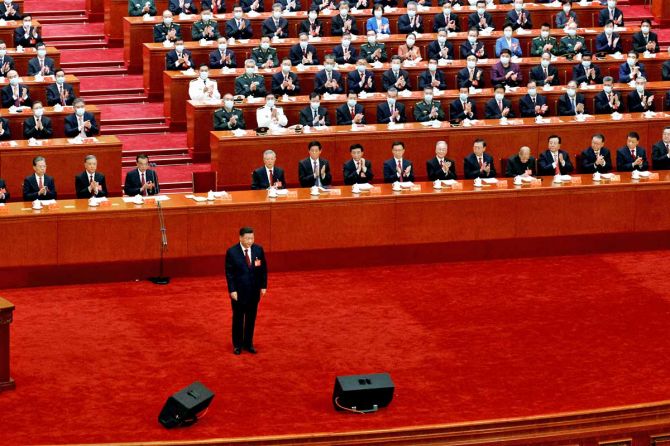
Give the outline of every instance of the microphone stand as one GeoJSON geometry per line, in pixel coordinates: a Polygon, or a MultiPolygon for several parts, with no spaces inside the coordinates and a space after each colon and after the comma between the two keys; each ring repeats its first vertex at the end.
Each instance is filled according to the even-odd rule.
{"type": "Polygon", "coordinates": [[[167,250],[168,245],[167,238],[166,229],[163,210],[160,201],[156,201],[158,212],[161,236],[160,260],[159,263],[159,275],[156,277],[150,277],[149,280],[153,283],[159,285],[166,285],[170,283],[170,278],[163,275],[164,273],[164,254],[167,250]]]}

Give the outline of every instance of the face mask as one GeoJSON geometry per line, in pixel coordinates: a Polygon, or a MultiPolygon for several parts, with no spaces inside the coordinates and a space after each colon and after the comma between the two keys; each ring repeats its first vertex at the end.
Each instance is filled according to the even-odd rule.
{"type": "Polygon", "coordinates": [[[348,9],[344,9],[346,10],[340,10],[340,13],[341,17],[345,17],[347,16],[349,12],[348,9]]]}
{"type": "Polygon", "coordinates": [[[607,4],[609,8],[615,8],[616,4],[616,2],[612,1],[608,1],[607,4]]]}
{"type": "Polygon", "coordinates": [[[550,61],[545,59],[546,60],[541,60],[541,65],[543,68],[547,68],[550,64],[550,61]]]}
{"type": "Polygon", "coordinates": [[[477,12],[479,15],[483,15],[485,11],[485,9],[483,8],[479,8],[478,7],[477,12]]]}
{"type": "Polygon", "coordinates": [[[426,103],[428,103],[432,102],[433,96],[429,94],[425,94],[427,95],[424,95],[424,99],[426,103]]]}
{"type": "Polygon", "coordinates": [[[581,62],[583,66],[583,67],[589,69],[591,65],[591,61],[583,61],[581,62]]]}
{"type": "Polygon", "coordinates": [[[399,71],[400,69],[400,64],[396,63],[392,64],[392,70],[395,71],[399,71]]]}
{"type": "Polygon", "coordinates": [[[211,19],[211,15],[202,15],[202,20],[206,22],[210,20],[211,19]]]}
{"type": "Polygon", "coordinates": [[[567,92],[567,93],[569,97],[573,97],[577,94],[576,93],[575,89],[569,88],[568,87],[567,92]]]}
{"type": "Polygon", "coordinates": [[[312,102],[311,104],[311,108],[314,110],[318,110],[320,106],[320,102],[312,102]]]}
{"type": "Polygon", "coordinates": [[[504,36],[509,39],[510,38],[512,37],[512,31],[510,30],[505,30],[504,32],[504,36]]]}
{"type": "Polygon", "coordinates": [[[463,102],[467,102],[468,98],[468,94],[464,93],[460,93],[459,95],[459,99],[463,102]]]}
{"type": "Polygon", "coordinates": [[[233,107],[233,100],[224,100],[224,106],[228,109],[232,109],[233,107]]]}
{"type": "Polygon", "coordinates": [[[477,38],[473,36],[468,36],[468,42],[472,45],[473,45],[477,42],[477,38]]]}
{"type": "Polygon", "coordinates": [[[541,31],[540,36],[541,34],[542,39],[547,39],[549,36],[549,31],[541,31]]]}
{"type": "Polygon", "coordinates": [[[183,52],[184,48],[184,45],[176,45],[175,48],[176,52],[180,53],[183,52]]]}
{"type": "Polygon", "coordinates": [[[574,37],[576,34],[576,29],[569,29],[568,28],[567,33],[570,37],[574,37]]]}
{"type": "Polygon", "coordinates": [[[45,57],[46,55],[46,50],[42,49],[41,49],[37,51],[37,55],[41,58],[45,57]]]}
{"type": "Polygon", "coordinates": [[[317,14],[315,13],[311,13],[310,12],[309,17],[312,20],[316,20],[317,16],[317,14]]]}
{"type": "Polygon", "coordinates": [[[236,11],[235,13],[234,11],[234,18],[236,19],[240,19],[242,18],[242,14],[244,14],[240,11],[236,11]]]}
{"type": "Polygon", "coordinates": [[[4,0],[4,3],[8,5],[11,4],[11,0],[4,0]]]}
{"type": "Polygon", "coordinates": [[[634,58],[627,58],[627,61],[628,65],[632,66],[635,65],[636,61],[636,59],[634,58]]]}
{"type": "Polygon", "coordinates": [[[275,19],[279,19],[281,16],[281,12],[279,11],[275,11],[273,12],[273,16],[275,19]]]}
{"type": "Polygon", "coordinates": [[[529,88],[528,90],[528,94],[531,96],[536,96],[537,92],[536,88],[529,88]]]}
{"type": "Polygon", "coordinates": [[[523,4],[515,4],[514,7],[517,12],[522,10],[523,8],[523,4]]]}
{"type": "Polygon", "coordinates": [[[42,116],[44,111],[43,108],[38,108],[34,110],[34,114],[36,117],[40,117],[42,116]]]}
{"type": "Polygon", "coordinates": [[[396,98],[387,98],[387,100],[388,104],[392,106],[393,104],[394,106],[396,102],[396,98]]]}
{"type": "Polygon", "coordinates": [[[299,44],[302,50],[305,50],[307,48],[308,42],[301,41],[300,43],[299,41],[299,44]]]}
{"type": "Polygon", "coordinates": [[[636,85],[636,88],[637,92],[641,94],[644,93],[645,88],[644,85],[636,85]]]}
{"type": "Polygon", "coordinates": [[[605,28],[605,31],[604,29],[605,34],[609,36],[612,35],[613,31],[613,28],[605,28]]]}
{"type": "Polygon", "coordinates": [[[173,20],[171,17],[168,17],[163,19],[165,25],[171,25],[171,24],[173,20]]]}
{"type": "Polygon", "coordinates": [[[445,8],[444,10],[443,8],[443,13],[448,16],[451,14],[451,9],[447,8],[445,8]]]}
{"type": "Polygon", "coordinates": [[[435,64],[429,64],[428,67],[429,71],[434,72],[436,71],[437,67],[437,65],[435,64]]]}
{"type": "Polygon", "coordinates": [[[282,65],[282,70],[285,74],[286,73],[290,72],[291,68],[291,66],[289,65],[282,65]]]}
{"type": "Polygon", "coordinates": [[[411,47],[412,46],[415,44],[415,39],[411,38],[412,39],[408,38],[406,41],[406,44],[411,47]]]}
{"type": "Polygon", "coordinates": [[[31,25],[31,21],[24,21],[23,23],[25,28],[29,28],[31,25]]]}
{"type": "Polygon", "coordinates": [[[364,65],[359,65],[356,67],[358,72],[363,73],[365,72],[366,68],[364,65]]]}
{"type": "Polygon", "coordinates": [[[344,48],[348,48],[350,45],[350,40],[346,39],[344,40],[342,40],[342,47],[344,48]]]}
{"type": "Polygon", "coordinates": [[[252,75],[254,72],[254,68],[250,67],[246,67],[245,69],[245,73],[248,75],[252,75]]]}
{"type": "Polygon", "coordinates": [[[376,42],[376,37],[374,36],[368,36],[367,39],[368,43],[374,45],[376,42]]]}
{"type": "Polygon", "coordinates": [[[649,33],[650,29],[648,26],[643,26],[642,28],[641,26],[641,31],[645,34],[649,33]]]}
{"type": "Polygon", "coordinates": [[[19,79],[17,78],[14,78],[10,79],[10,84],[13,86],[17,86],[19,83],[19,79]]]}
{"type": "Polygon", "coordinates": [[[502,101],[504,97],[504,94],[502,93],[495,93],[495,97],[496,101],[502,101]]]}
{"type": "Polygon", "coordinates": [[[412,18],[415,17],[416,13],[416,11],[412,10],[408,10],[407,13],[408,17],[412,18]]]}
{"type": "Polygon", "coordinates": [[[83,116],[85,112],[85,108],[76,108],[75,111],[76,115],[79,116],[83,116]]]}
{"type": "Polygon", "coordinates": [[[220,51],[225,52],[227,49],[227,45],[225,44],[219,44],[218,47],[220,51]]]}
{"type": "Polygon", "coordinates": [[[269,108],[273,108],[275,104],[275,100],[267,100],[266,103],[266,107],[269,108]]]}
{"type": "Polygon", "coordinates": [[[356,100],[354,99],[348,99],[347,101],[347,105],[351,108],[355,107],[356,104],[356,100]]]}
{"type": "Polygon", "coordinates": [[[474,69],[476,66],[476,61],[467,61],[467,67],[470,69],[474,69]]]}
{"type": "Polygon", "coordinates": [[[374,14],[374,16],[378,19],[382,17],[382,11],[375,11],[374,14]]]}
{"type": "Polygon", "coordinates": [[[329,72],[331,72],[333,69],[334,68],[332,64],[326,64],[325,66],[325,70],[329,72]]]}
{"type": "Polygon", "coordinates": [[[562,8],[564,9],[563,10],[566,15],[569,14],[571,9],[570,6],[566,6],[562,8]]]}
{"type": "Polygon", "coordinates": [[[443,36],[438,36],[438,38],[437,39],[440,44],[442,44],[446,43],[447,38],[443,36]]]}
{"type": "Polygon", "coordinates": [[[0,57],[4,57],[6,55],[7,51],[8,50],[3,49],[1,50],[0,51],[0,57]]]}
{"type": "Polygon", "coordinates": [[[201,71],[199,74],[200,79],[205,80],[207,80],[208,76],[208,72],[201,71]]]}
{"type": "Polygon", "coordinates": [[[509,64],[510,60],[510,58],[508,57],[501,57],[500,60],[503,65],[505,65],[509,64]]]}
{"type": "Polygon", "coordinates": [[[603,91],[607,94],[610,94],[612,91],[612,86],[607,85],[603,87],[603,91]]]}
{"type": "Polygon", "coordinates": [[[58,76],[56,79],[57,84],[61,84],[60,85],[64,84],[65,78],[62,76],[58,76]]]}

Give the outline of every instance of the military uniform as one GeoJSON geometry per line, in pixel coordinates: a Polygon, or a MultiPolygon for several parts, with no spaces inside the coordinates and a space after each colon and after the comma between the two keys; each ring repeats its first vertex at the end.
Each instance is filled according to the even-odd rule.
{"type": "Polygon", "coordinates": [[[540,57],[544,53],[543,49],[545,45],[549,44],[553,45],[552,50],[549,52],[554,55],[559,55],[559,45],[557,39],[554,37],[549,36],[547,39],[542,39],[542,37],[537,37],[532,39],[530,52],[531,56],[536,57],[540,57]]]}
{"type": "Polygon", "coordinates": [[[431,104],[428,104],[423,100],[415,104],[414,111],[414,117],[417,122],[425,122],[434,119],[441,121],[445,120],[445,113],[441,106],[441,103],[438,101],[432,101],[431,104]],[[437,118],[429,118],[430,114],[433,107],[437,107],[437,118]]]}
{"type": "Polygon", "coordinates": [[[561,55],[571,54],[575,54],[574,46],[580,41],[582,45],[579,51],[580,53],[587,49],[584,37],[580,36],[575,36],[574,38],[569,36],[564,36],[560,41],[560,51],[559,49],[561,55]]]}
{"type": "Polygon", "coordinates": [[[234,108],[230,111],[228,111],[224,108],[218,108],[214,113],[213,120],[213,124],[214,130],[226,130],[245,129],[246,125],[244,119],[242,109],[234,108]],[[233,116],[237,116],[237,121],[236,125],[231,126],[229,122],[233,116]]]}
{"type": "Polygon", "coordinates": [[[200,77],[192,79],[189,84],[189,96],[191,100],[202,101],[217,99],[216,100],[220,99],[220,94],[218,90],[218,86],[217,82],[209,78],[204,81],[200,77]],[[207,88],[213,92],[211,97],[203,91],[207,88]]]}
{"type": "Polygon", "coordinates": [[[239,95],[259,97],[265,97],[267,93],[266,90],[264,78],[261,74],[253,74],[249,76],[245,74],[240,76],[235,79],[235,95],[239,95]],[[258,83],[256,90],[254,91],[251,90],[251,85],[254,81],[258,83]]]}
{"type": "Polygon", "coordinates": [[[218,28],[218,25],[215,21],[211,20],[205,23],[205,22],[201,20],[194,23],[192,29],[192,40],[197,41],[204,39],[210,41],[216,41],[220,36],[218,28]],[[212,26],[213,36],[204,36],[205,26],[212,26]]]}
{"type": "Polygon", "coordinates": [[[372,63],[376,61],[384,62],[387,60],[387,56],[385,44],[381,43],[369,44],[371,43],[363,43],[360,48],[360,57],[365,58],[368,63],[372,63]],[[378,58],[373,57],[374,52],[378,49],[381,49],[381,56],[378,58]]]}
{"type": "Polygon", "coordinates": [[[273,60],[273,66],[275,67],[279,65],[279,62],[277,54],[277,50],[274,48],[269,48],[264,51],[260,47],[252,48],[251,54],[251,58],[255,61],[257,66],[261,67],[263,65],[269,60],[273,60]]]}
{"type": "Polygon", "coordinates": [[[180,25],[173,23],[169,26],[165,25],[166,24],[162,22],[154,26],[154,42],[159,43],[165,41],[168,33],[171,29],[175,29],[176,33],[174,38],[170,41],[174,41],[180,39],[181,39],[181,29],[180,25]]]}

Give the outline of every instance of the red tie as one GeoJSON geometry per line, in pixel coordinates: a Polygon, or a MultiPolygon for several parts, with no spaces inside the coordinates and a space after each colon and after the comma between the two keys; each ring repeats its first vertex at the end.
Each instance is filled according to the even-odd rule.
{"type": "Polygon", "coordinates": [[[43,187],[43,183],[41,175],[39,178],[38,176],[38,188],[41,190],[43,187]]]}
{"type": "Polygon", "coordinates": [[[635,153],[635,149],[631,149],[630,151],[632,159],[633,158],[634,159],[636,158],[635,153]]]}
{"type": "Polygon", "coordinates": [[[556,161],[555,173],[556,175],[560,175],[561,174],[560,169],[560,162],[558,158],[558,156],[556,156],[556,158],[555,163],[556,161]]]}
{"type": "Polygon", "coordinates": [[[275,182],[274,179],[273,175],[273,171],[271,168],[269,171],[270,186],[273,186],[275,182]]]}
{"type": "Polygon", "coordinates": [[[399,177],[401,181],[403,180],[403,176],[402,165],[400,160],[397,160],[397,166],[399,173],[399,177]]]}
{"type": "Polygon", "coordinates": [[[350,110],[350,112],[352,119],[355,117],[355,109],[352,107],[350,110]]]}
{"type": "Polygon", "coordinates": [[[480,171],[483,167],[483,162],[481,157],[479,157],[478,160],[479,165],[480,169],[480,171]]]}
{"type": "MultiPolygon", "coordinates": [[[[145,173],[143,172],[141,172],[141,185],[144,186],[145,184],[145,173]]],[[[146,188],[144,191],[144,194],[145,196],[148,195],[148,192],[146,188]]]]}
{"type": "Polygon", "coordinates": [[[251,259],[248,252],[249,252],[249,249],[244,249],[244,253],[246,262],[248,267],[251,267],[252,263],[251,264],[251,259]]]}

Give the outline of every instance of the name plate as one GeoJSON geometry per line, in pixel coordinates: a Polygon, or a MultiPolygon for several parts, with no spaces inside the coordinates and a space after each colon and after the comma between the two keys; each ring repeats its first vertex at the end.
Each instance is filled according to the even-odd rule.
{"type": "Polygon", "coordinates": [[[571,183],[576,184],[580,184],[582,183],[582,179],[581,177],[573,176],[571,179],[571,183]]]}
{"type": "Polygon", "coordinates": [[[342,192],[342,190],[340,189],[329,189],[328,192],[329,195],[334,196],[341,196],[342,192]]]}
{"type": "Polygon", "coordinates": [[[505,189],[508,188],[508,181],[506,180],[500,180],[496,183],[496,187],[501,189],[505,189]]]}

